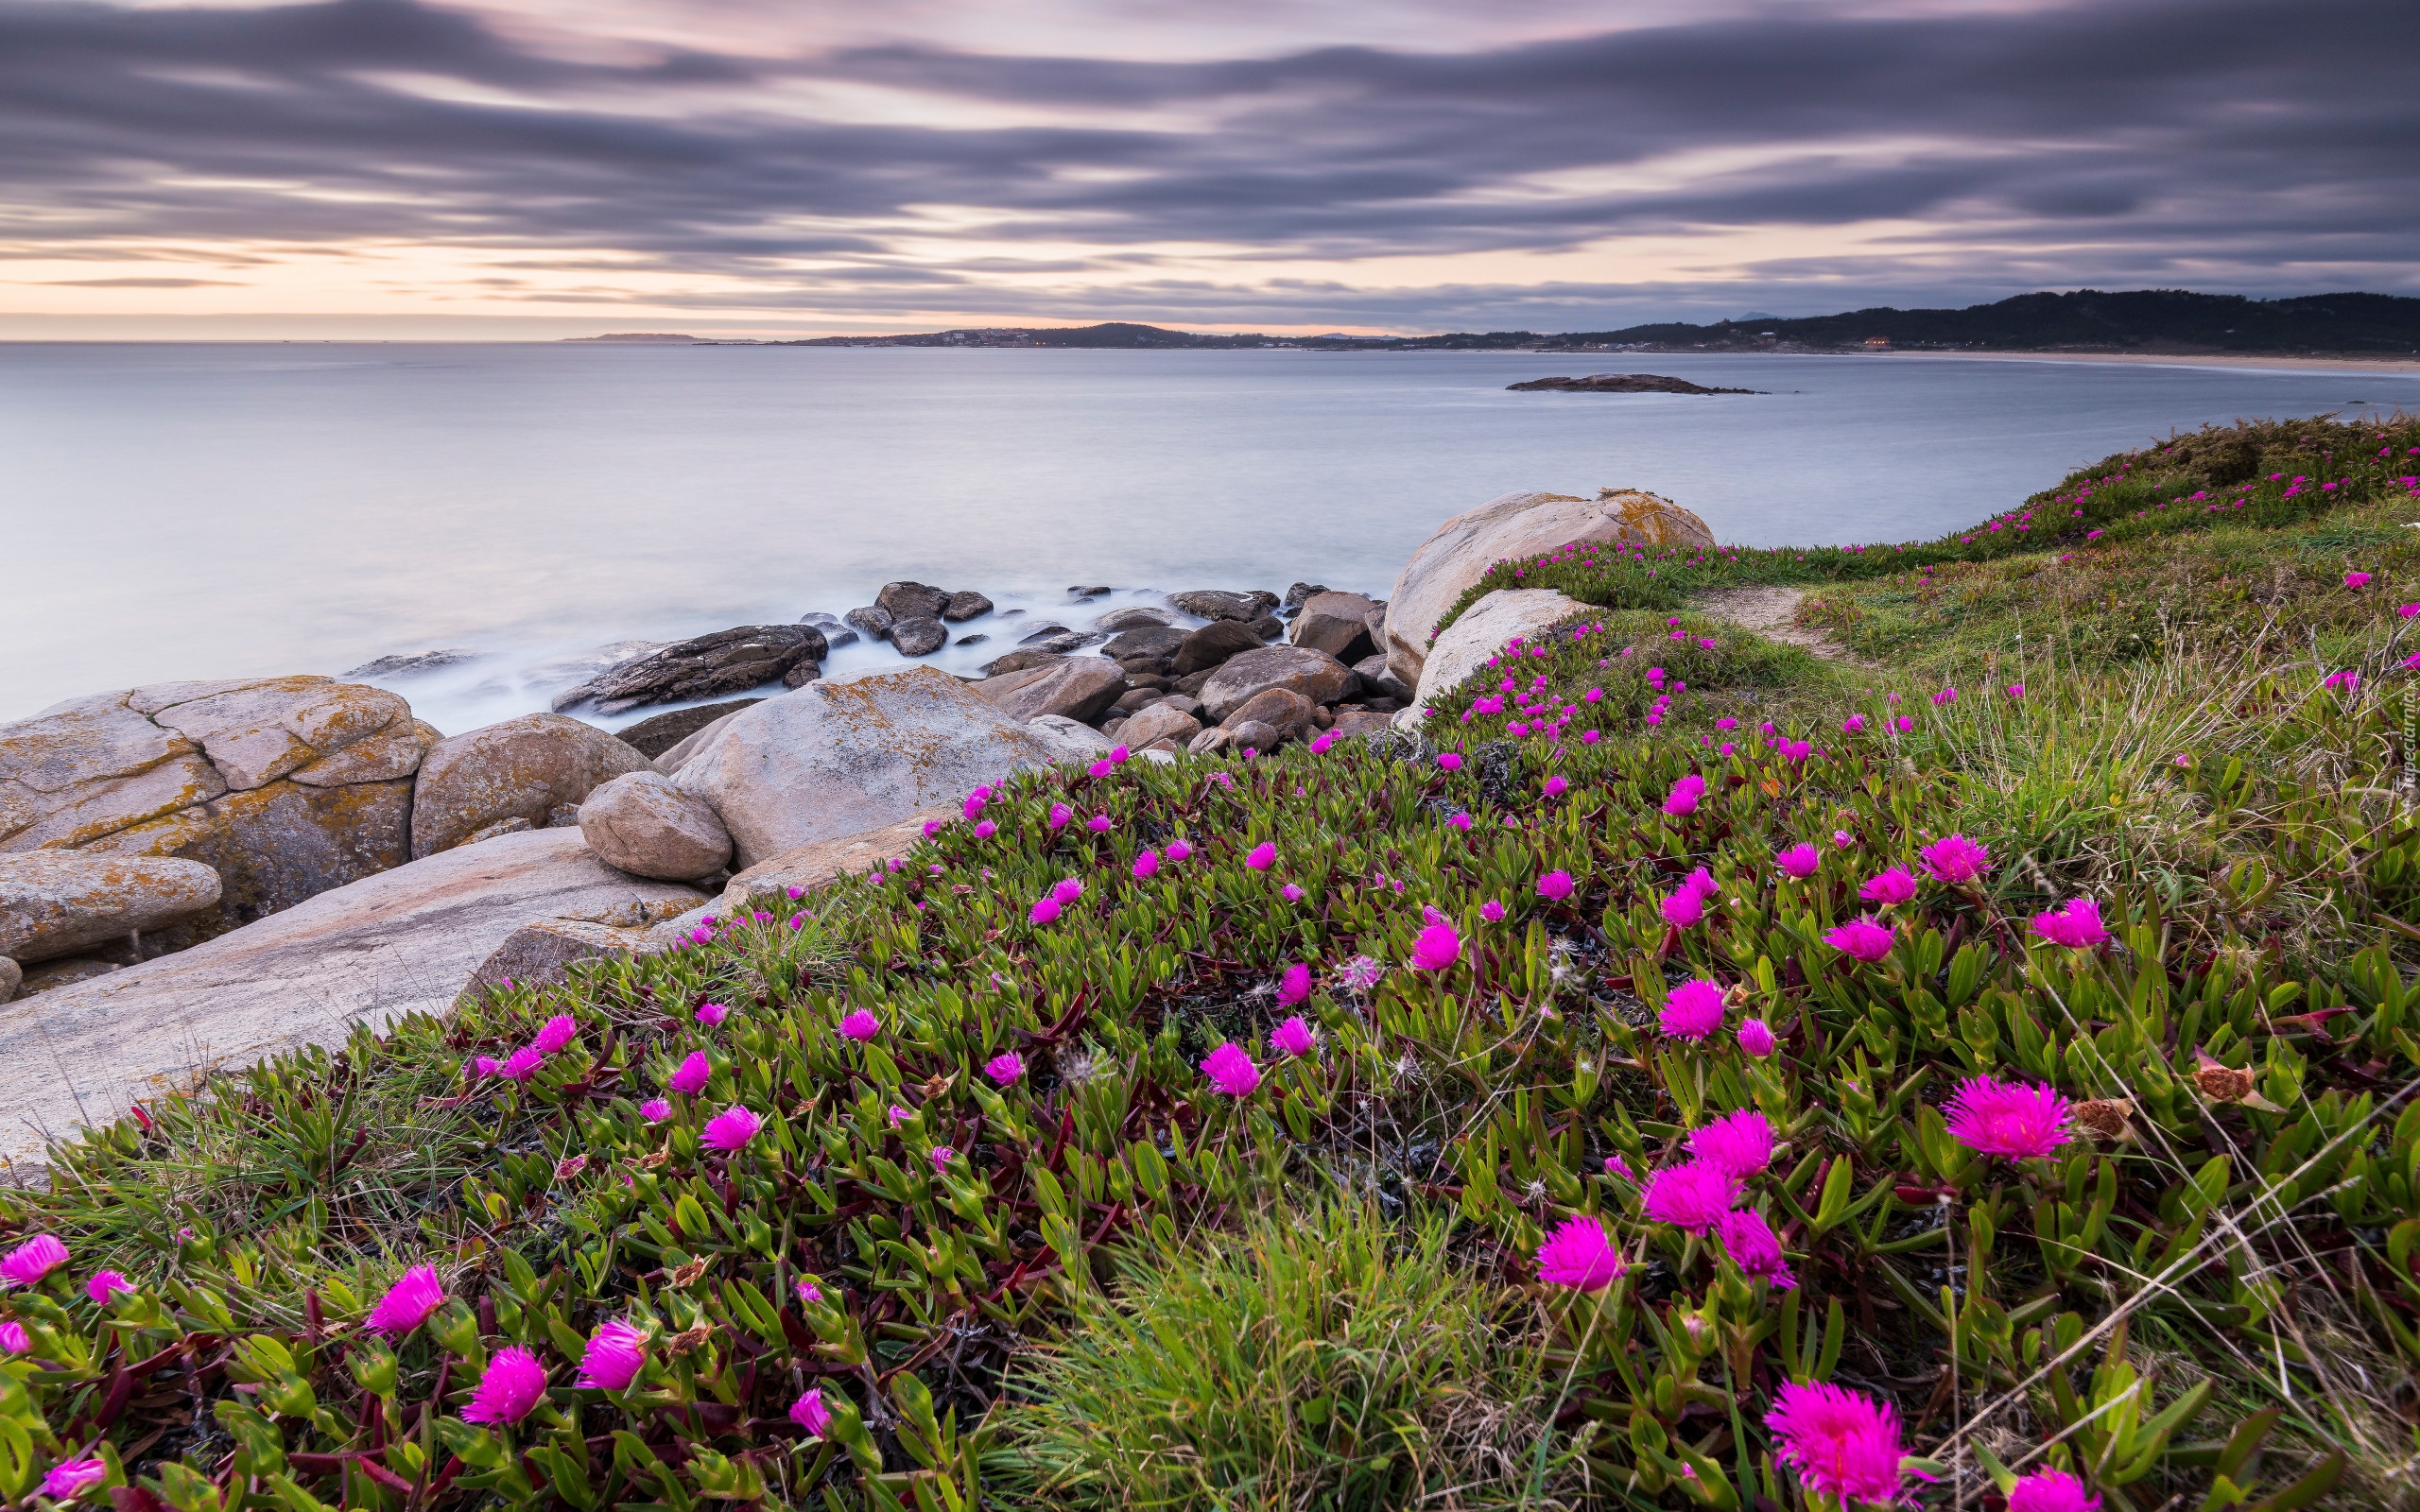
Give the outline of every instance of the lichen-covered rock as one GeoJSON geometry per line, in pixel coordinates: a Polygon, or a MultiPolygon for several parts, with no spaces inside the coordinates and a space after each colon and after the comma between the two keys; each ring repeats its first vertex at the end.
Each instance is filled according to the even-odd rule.
{"type": "Polygon", "coordinates": [[[600,782],[650,765],[637,750],[606,731],[557,713],[524,715],[441,741],[424,760],[410,817],[410,849],[414,860],[441,852],[498,820],[518,816],[542,826],[559,802],[580,803],[600,782]]]}
{"type": "Polygon", "coordinates": [[[908,580],[888,582],[877,592],[875,605],[890,614],[895,622],[917,618],[939,618],[949,605],[952,595],[946,590],[908,580]]]}
{"type": "Polygon", "coordinates": [[[579,828],[596,854],[608,864],[636,875],[666,880],[690,880],[720,871],[732,855],[732,838],[712,807],[658,771],[647,770],[614,778],[592,791],[579,808],[579,828]]]}
{"type": "Polygon", "coordinates": [[[1495,590],[1477,601],[1439,638],[1425,660],[1422,680],[1415,692],[1415,703],[1423,705],[1451,691],[1492,659],[1513,638],[1531,639],[1586,612],[1589,607],[1550,590],[1495,590]]]}
{"type": "Polygon", "coordinates": [[[206,938],[289,908],[316,895],[402,865],[410,858],[409,838],[414,785],[409,779],[320,788],[288,777],[247,792],[234,792],[101,837],[82,848],[83,852],[181,858],[200,863],[218,873],[222,888],[218,901],[190,921],[198,938],[206,938]]]}
{"type": "Polygon", "coordinates": [[[0,850],[16,850],[46,846],[74,846],[225,793],[228,785],[192,741],[128,708],[128,691],[75,698],[44,710],[31,718],[0,727],[0,850]]]}
{"type": "Polygon", "coordinates": [[[291,677],[215,683],[194,682],[163,684],[135,689],[128,696],[128,708],[164,728],[176,730],[199,747],[232,791],[249,791],[342,752],[361,742],[391,730],[401,742],[389,741],[362,771],[327,785],[410,774],[420,754],[408,705],[396,695],[367,685],[338,683],[325,677],[291,677]]]}
{"type": "Polygon", "coordinates": [[[1253,696],[1270,688],[1286,688],[1316,703],[1337,702],[1355,683],[1355,674],[1331,655],[1308,647],[1272,645],[1244,652],[1223,662],[1201,689],[1198,699],[1212,718],[1223,722],[1253,696]]]}
{"type": "Polygon", "coordinates": [[[23,981],[23,972],[18,961],[0,955],[0,1004],[6,1004],[14,997],[23,981]]]}
{"type": "Polygon", "coordinates": [[[210,867],[187,860],[54,850],[0,854],[0,954],[25,964],[70,954],[92,945],[123,942],[130,934],[151,931],[199,913],[219,900],[221,881],[210,867]]]}

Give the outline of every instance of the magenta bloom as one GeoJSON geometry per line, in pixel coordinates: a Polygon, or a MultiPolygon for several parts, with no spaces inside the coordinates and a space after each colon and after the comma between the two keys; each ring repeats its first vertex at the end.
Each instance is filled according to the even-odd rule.
{"type": "Polygon", "coordinates": [[[35,1285],[51,1271],[69,1261],[69,1249],[53,1235],[43,1233],[30,1237],[0,1260],[0,1288],[35,1285]]]}
{"type": "Polygon", "coordinates": [[[2054,945],[2078,949],[2098,948],[2112,936],[2100,919],[2098,901],[2080,897],[2070,902],[2063,911],[2038,914],[2029,923],[2030,932],[2054,945]]]}
{"type": "Polygon", "coordinates": [[[1672,988],[1659,1016],[1659,1026],[1668,1036],[1694,1040],[1703,1040],[1720,1026],[1724,1011],[1724,991],[1718,984],[1703,980],[1694,980],[1672,988]]]}
{"type": "Polygon", "coordinates": [[[1098,779],[1109,777],[1114,770],[1114,764],[1105,758],[1092,764],[1087,769],[1088,776],[1098,779]]]}
{"type": "Polygon", "coordinates": [[[1690,928],[1703,921],[1705,910],[1703,897],[1696,888],[1685,885],[1664,898],[1659,904],[1659,911],[1668,923],[1680,928],[1690,928]]]}
{"type": "Polygon", "coordinates": [[[661,1123],[671,1115],[671,1107],[666,1099],[654,1098],[644,1102],[638,1107],[643,1118],[648,1124],[661,1123]]]}
{"type": "Polygon", "coordinates": [[[558,1015],[549,1019],[533,1039],[533,1047],[544,1055],[552,1055],[562,1050],[574,1041],[578,1034],[577,1021],[570,1015],[558,1015]]]}
{"type": "Polygon", "coordinates": [[[1054,803],[1049,812],[1046,823],[1048,829],[1055,831],[1063,828],[1072,819],[1073,814],[1072,809],[1063,803],[1054,803]]]}
{"type": "Polygon", "coordinates": [[[1980,875],[1989,866],[1988,848],[1968,839],[1962,834],[1953,833],[1922,850],[1918,855],[1928,871],[1939,881],[1951,884],[1964,883],[1980,875]]]}
{"type": "Polygon", "coordinates": [[[474,1393],[473,1400],[461,1413],[464,1421],[517,1423],[527,1417],[545,1395],[546,1366],[527,1348],[512,1346],[499,1350],[489,1365],[474,1393]]]}
{"type": "Polygon", "coordinates": [[[1607,1175],[1635,1183],[1636,1177],[1625,1160],[1618,1153],[1605,1157],[1603,1167],[1607,1175]]]}
{"type": "Polygon", "coordinates": [[[2022,1478],[2010,1488],[2007,1498],[2007,1512],[2097,1512],[2102,1500],[2097,1496],[2086,1498],[2083,1485],[2076,1477],[2063,1470],[2049,1469],[2022,1478]]]}
{"type": "Polygon", "coordinates": [[[367,1318],[367,1329],[399,1339],[417,1328],[447,1299],[433,1266],[424,1265],[407,1270],[385,1294],[367,1318]]]}
{"type": "Polygon", "coordinates": [[[2013,1160],[2046,1157],[2073,1139],[2071,1104],[2051,1087],[2003,1081],[1985,1075],[1963,1080],[1944,1108],[1950,1136],[1979,1153],[2013,1160]]]}
{"type": "Polygon", "coordinates": [[[1545,873],[1536,883],[1536,891],[1540,896],[1550,901],[1559,902],[1568,899],[1574,892],[1574,883],[1568,872],[1559,869],[1545,873]]]}
{"type": "Polygon", "coordinates": [[[497,1068],[502,1075],[518,1083],[526,1083],[533,1077],[544,1061],[545,1056],[533,1046],[525,1046],[516,1050],[497,1068]]]}
{"type": "Polygon", "coordinates": [[[824,1297],[816,1280],[809,1277],[803,1277],[797,1281],[795,1290],[803,1304],[821,1304],[824,1300],[824,1297]]]}
{"type": "Polygon", "coordinates": [[[1033,902],[1029,910],[1028,922],[1035,924],[1046,924],[1053,922],[1061,917],[1063,911],[1062,906],[1055,899],[1046,896],[1033,902]]]}
{"type": "Polygon", "coordinates": [[[1298,1015],[1288,1019],[1274,1029],[1270,1036],[1270,1043],[1273,1049],[1290,1057],[1300,1057],[1311,1054],[1316,1044],[1314,1034],[1302,1018],[1298,1015]]]}
{"type": "Polygon", "coordinates": [[[1160,857],[1156,851],[1148,849],[1139,852],[1132,864],[1132,874],[1138,880],[1147,880],[1153,876],[1159,868],[1160,857]]]}
{"type": "Polygon", "coordinates": [[[1273,867],[1276,857],[1276,849],[1273,842],[1263,842],[1253,850],[1245,858],[1245,865],[1253,869],[1266,871],[1273,867]]]}
{"type": "Polygon", "coordinates": [[[1705,792],[1705,780],[1701,776],[1693,773],[1685,776],[1675,782],[1662,807],[1664,814],[1672,816],[1685,816],[1695,813],[1705,792]]]}
{"type": "Polygon", "coordinates": [[[1774,1410],[1766,1417],[1765,1425],[1779,1440],[1778,1459],[1796,1468],[1805,1486],[1844,1507],[1853,1502],[1890,1503],[1897,1498],[1903,1482],[1898,1464],[1905,1453],[1893,1408],[1853,1391],[1828,1383],[1785,1383],[1776,1394],[1774,1410]]]}
{"type": "Polygon", "coordinates": [[[731,1011],[727,1005],[712,1002],[700,1005],[694,1016],[695,1021],[711,1028],[720,1026],[731,1011]]]}
{"type": "Polygon", "coordinates": [[[1548,778],[1543,787],[1544,795],[1549,798],[1560,797],[1568,790],[1567,781],[1560,775],[1555,775],[1548,778]]]}
{"type": "Polygon", "coordinates": [[[1181,838],[1170,842],[1167,849],[1167,859],[1173,863],[1181,863],[1190,858],[1192,850],[1188,843],[1181,838]]]}
{"type": "Polygon", "coordinates": [[[1641,1195],[1645,1215],[1697,1234],[1709,1230],[1735,1204],[1741,1193],[1738,1181],[1720,1168],[1702,1160],[1658,1171],[1650,1178],[1641,1195]]]}
{"type": "Polygon", "coordinates": [[[1711,1123],[1691,1134],[1687,1143],[1691,1154],[1741,1179],[1763,1173],[1771,1165],[1774,1145],[1772,1125],[1762,1113],[1745,1108],[1711,1123]]]}
{"type": "Polygon", "coordinates": [[[930,1158],[936,1173],[944,1172],[957,1152],[950,1146],[942,1145],[935,1147],[931,1153],[930,1158]]]}
{"type": "Polygon", "coordinates": [[[1737,1040],[1743,1052],[1754,1057],[1761,1058],[1773,1053],[1776,1046],[1776,1040],[1771,1028],[1762,1019],[1754,1017],[1743,1020],[1737,1032],[1737,1040]]]}
{"type": "Polygon", "coordinates": [[[1460,959],[1462,946],[1461,938],[1451,922],[1441,918],[1425,928],[1415,938],[1410,964],[1417,969],[1426,971],[1443,971],[1451,967],[1460,959]]]}
{"type": "Polygon", "coordinates": [[[1282,895],[1290,902],[1300,902],[1305,896],[1304,890],[1294,884],[1288,883],[1281,888],[1282,895]]]}
{"type": "Polygon", "coordinates": [[[1088,829],[1094,833],[1105,833],[1115,827],[1115,820],[1105,813],[1096,815],[1086,821],[1088,829]]]}
{"type": "Polygon", "coordinates": [[[2355,571],[2345,573],[2343,580],[2346,588],[2357,591],[2365,588],[2372,579],[2372,575],[2366,572],[2355,571]]]}
{"type": "Polygon", "coordinates": [[[1277,1002],[1280,1006],[1291,1006],[1305,1001],[1312,991],[1312,976],[1307,964],[1296,963],[1288,967],[1282,976],[1277,993],[1277,1002]]]}
{"type": "Polygon", "coordinates": [[[61,1501],[75,1500],[106,1479],[108,1471],[106,1462],[97,1458],[60,1462],[46,1474],[43,1486],[43,1495],[61,1501]]]}
{"type": "Polygon", "coordinates": [[[1436,765],[1444,771],[1451,772],[1459,769],[1463,765],[1463,759],[1459,753],[1448,751],[1439,754],[1436,758],[1436,765]]]}
{"type": "Polygon", "coordinates": [[[1506,909],[1499,901],[1490,900],[1481,905],[1479,912],[1482,919],[1490,923],[1500,922],[1506,916],[1506,909]]]}
{"type": "Polygon", "coordinates": [[[880,1032],[880,1022],[873,1012],[861,1009],[845,1017],[839,1024],[839,1032],[846,1037],[863,1042],[873,1040],[880,1032]]]}
{"type": "Polygon", "coordinates": [[[1776,867],[1785,873],[1794,878],[1804,879],[1814,875],[1820,868],[1821,857],[1817,848],[1810,844],[1802,843],[1784,850],[1777,853],[1774,859],[1776,867]]]}
{"type": "Polygon", "coordinates": [[[114,1294],[122,1292],[131,1294],[137,1290],[122,1273],[112,1270],[103,1270],[95,1274],[86,1283],[87,1296],[95,1303],[106,1306],[114,1294]]]}
{"type": "Polygon", "coordinates": [[[1002,1054],[986,1063],[983,1070],[998,1086],[1006,1087],[1013,1084],[1024,1076],[1026,1067],[1020,1057],[1011,1052],[1002,1054]]]}
{"type": "Polygon", "coordinates": [[[1246,1051],[1231,1040],[1216,1048],[1201,1064],[1201,1070],[1213,1083],[1217,1091],[1226,1095],[1238,1098],[1250,1095],[1260,1083],[1261,1074],[1246,1051]]]}
{"type": "Polygon", "coordinates": [[[1865,882],[1859,889],[1859,897],[1865,901],[1886,906],[1904,903],[1913,900],[1918,890],[1918,881],[1904,868],[1894,867],[1885,870],[1865,882]]]}
{"type": "Polygon", "coordinates": [[[645,1365],[645,1332],[618,1318],[605,1322],[592,1333],[573,1384],[579,1389],[626,1390],[645,1365]]]}
{"type": "Polygon", "coordinates": [[[812,1438],[822,1438],[829,1425],[831,1415],[819,1387],[811,1387],[797,1399],[789,1410],[789,1418],[812,1438]]]}
{"type": "Polygon", "coordinates": [[[736,1152],[750,1143],[764,1125],[762,1117],[743,1106],[735,1106],[707,1123],[701,1132],[702,1142],[711,1148],[725,1152],[736,1152]]]}
{"type": "Polygon", "coordinates": [[[667,1086],[670,1091],[686,1095],[694,1095],[706,1088],[712,1074],[711,1060],[703,1050],[690,1053],[668,1079],[667,1086]]]}
{"type": "Polygon", "coordinates": [[[1869,963],[1881,961],[1890,954],[1894,936],[1893,930],[1862,918],[1839,925],[1824,936],[1826,943],[1858,960],[1869,963]]]}
{"type": "Polygon", "coordinates": [[[1719,1221],[1716,1232],[1722,1248],[1746,1277],[1769,1280],[1776,1289],[1787,1290],[1795,1287],[1795,1280],[1787,1263],[1778,1237],[1762,1215],[1751,1210],[1728,1212],[1719,1221]]]}
{"type": "Polygon", "coordinates": [[[0,1321],[0,1353],[24,1353],[31,1348],[30,1338],[22,1325],[12,1321],[0,1321]]]}
{"type": "Polygon", "coordinates": [[[1564,1222],[1540,1246],[1535,1260],[1539,1280],[1590,1294],[1604,1289],[1627,1270],[1626,1261],[1595,1216],[1576,1215],[1564,1222]]]}

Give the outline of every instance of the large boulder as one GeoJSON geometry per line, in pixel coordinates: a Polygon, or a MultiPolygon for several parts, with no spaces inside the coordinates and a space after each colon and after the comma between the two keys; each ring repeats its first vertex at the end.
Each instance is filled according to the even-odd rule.
{"type": "Polygon", "coordinates": [[[120,691],[54,704],[29,719],[0,726],[0,850],[14,850],[47,846],[77,846],[136,823],[182,809],[227,792],[228,784],[193,741],[128,708],[129,691],[120,691]]]}
{"type": "Polygon", "coordinates": [[[993,612],[995,607],[993,601],[981,593],[970,590],[958,592],[949,596],[939,617],[952,624],[966,622],[993,612]]]}
{"type": "Polygon", "coordinates": [[[896,823],[917,809],[962,798],[970,789],[1060,759],[1060,751],[966,684],[935,667],[921,666],[834,683],[816,683],[765,702],[735,716],[684,764],[678,778],[683,788],[710,802],[735,839],[736,865],[744,868],[788,849],[896,823]]]}
{"type": "Polygon", "coordinates": [[[66,1137],[78,1124],[107,1124],[129,1106],[210,1064],[242,1065],[303,1043],[340,1044],[357,1022],[381,1029],[407,1012],[444,1013],[472,971],[521,925],[539,918],[638,919],[703,902],[694,890],[630,877],[598,862],[577,831],[557,828],[511,834],[364,879],[184,952],[44,992],[0,1009],[0,1158],[35,1155],[44,1135],[66,1137]]]}
{"type": "Polygon", "coordinates": [[[1239,653],[1259,648],[1264,639],[1243,622],[1219,620],[1190,632],[1172,655],[1172,672],[1181,677],[1210,671],[1239,653]]]}
{"type": "Polygon", "coordinates": [[[911,581],[894,581],[886,584],[876,594],[875,605],[890,614],[894,622],[917,618],[939,618],[949,606],[952,596],[946,590],[911,581]]]}
{"type": "Polygon", "coordinates": [[[717,720],[762,700],[750,698],[698,706],[656,715],[618,730],[618,737],[651,760],[660,757],[684,740],[717,720]]]}
{"type": "Polygon", "coordinates": [[[1111,660],[1121,662],[1134,659],[1172,658],[1189,638],[1189,631],[1174,627],[1151,626],[1126,629],[1102,645],[1100,655],[1111,660]]]}
{"type": "Polygon", "coordinates": [[[890,631],[890,639],[896,650],[903,656],[923,656],[938,649],[948,641],[948,630],[941,620],[931,616],[913,616],[895,619],[890,631]]]}
{"type": "Polygon", "coordinates": [[[879,606],[862,606],[847,611],[843,617],[844,623],[862,634],[869,641],[886,640],[889,636],[896,616],[879,606]]]}
{"type": "Polygon", "coordinates": [[[654,770],[621,775],[596,787],[579,806],[579,827],[594,851],[609,865],[639,876],[676,881],[704,877],[722,869],[732,855],[732,838],[710,804],[678,787],[671,779],[654,770]]]}
{"type": "Polygon", "coordinates": [[[1550,590],[1496,590],[1477,600],[1437,641],[1425,659],[1423,678],[1415,692],[1415,703],[1422,705],[1451,691],[1500,652],[1515,637],[1530,641],[1574,618],[1591,611],[1592,608],[1550,590]]]}
{"type": "Polygon", "coordinates": [[[23,971],[17,962],[5,956],[0,956],[0,1004],[6,1004],[14,997],[23,980],[23,971]]]}
{"type": "Polygon", "coordinates": [[[1222,722],[1253,697],[1270,688],[1282,688],[1302,695],[1315,704],[1338,701],[1354,686],[1356,679],[1350,669],[1326,653],[1305,647],[1272,645],[1244,652],[1225,662],[1201,688],[1198,698],[1212,719],[1222,722]]]}
{"type": "Polygon", "coordinates": [[[234,792],[101,837],[81,848],[85,853],[177,858],[199,863],[215,870],[221,882],[221,896],[210,909],[189,922],[196,937],[214,936],[285,910],[323,892],[401,866],[410,859],[409,840],[415,783],[409,779],[327,787],[287,777],[249,792],[234,792]]]}
{"type": "Polygon", "coordinates": [[[1415,551],[1398,577],[1388,605],[1383,649],[1399,682],[1419,688],[1430,634],[1461,595],[1501,559],[1537,557],[1566,543],[1634,541],[1644,544],[1714,546],[1712,533],[1697,516],[1661,497],[1637,490],[1604,490],[1594,500],[1537,491],[1510,492],[1446,521],[1415,551]]]}
{"type": "Polygon", "coordinates": [[[1313,594],[1303,603],[1301,614],[1293,621],[1289,638],[1292,644],[1316,648],[1350,665],[1373,654],[1375,648],[1369,623],[1377,607],[1363,595],[1339,592],[1323,592],[1313,594]]]}
{"type": "Polygon", "coordinates": [[[1026,729],[1061,749],[1061,761],[1089,762],[1112,748],[1112,743],[1101,731],[1087,724],[1063,715],[1043,714],[1026,722],[1026,729]]]}
{"type": "Polygon", "coordinates": [[[1127,688],[1125,671],[1115,662],[1096,657],[1068,657],[1055,662],[993,677],[971,685],[972,689],[1019,724],[1045,714],[1057,714],[1088,723],[1101,716],[1127,688]]]}
{"type": "Polygon", "coordinates": [[[1303,695],[1285,687],[1270,687],[1255,695],[1235,710],[1224,723],[1238,730],[1247,723],[1267,727],[1282,738],[1303,738],[1314,728],[1314,718],[1318,706],[1303,695]]]}
{"type": "Polygon", "coordinates": [[[1280,605],[1276,595],[1257,591],[1192,590],[1170,593],[1170,602],[1184,612],[1202,619],[1246,622],[1264,617],[1280,605]]]}
{"type": "Polygon", "coordinates": [[[25,964],[67,955],[88,946],[124,941],[130,934],[152,931],[188,918],[217,902],[221,889],[218,876],[209,867],[188,860],[43,850],[0,855],[0,955],[25,964]]]}
{"type": "Polygon", "coordinates": [[[421,757],[407,703],[389,692],[366,685],[338,683],[322,676],[162,684],[133,690],[128,696],[128,709],[195,742],[233,792],[252,790],[367,741],[374,747],[370,764],[349,764],[345,782],[375,781],[411,774],[421,757]]]}
{"type": "Polygon", "coordinates": [[[607,672],[553,701],[558,711],[593,699],[599,713],[611,714],[645,705],[724,697],[778,680],[791,687],[817,676],[829,649],[822,633],[814,625],[744,626],[680,642],[607,672]]]}
{"type": "Polygon", "coordinates": [[[613,778],[649,767],[646,757],[612,734],[562,714],[541,713],[521,716],[439,742],[423,762],[410,819],[411,854],[415,860],[441,852],[499,820],[519,816],[543,827],[556,804],[582,802],[593,789],[613,778]]]}
{"type": "Polygon", "coordinates": [[[1191,740],[1201,729],[1200,721],[1181,704],[1189,700],[1157,703],[1142,709],[1130,717],[1120,731],[1121,738],[1132,747],[1147,747],[1162,739],[1171,739],[1181,747],[1191,740]]]}

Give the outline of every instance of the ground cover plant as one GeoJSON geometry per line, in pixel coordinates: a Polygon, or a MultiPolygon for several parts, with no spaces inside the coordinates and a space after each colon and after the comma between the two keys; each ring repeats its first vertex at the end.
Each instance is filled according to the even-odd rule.
{"type": "Polygon", "coordinates": [[[2407,1505],[2420,1431],[2419,837],[2408,786],[2420,567],[2389,527],[2414,427],[2400,419],[2352,465],[2287,500],[2271,444],[2350,453],[2322,421],[2256,430],[2275,500],[2177,524],[2156,503],[2229,451],[2190,438],[2100,467],[2087,503],[2135,532],[2006,548],[1978,529],[1962,573],[2074,575],[2069,590],[1986,592],[1954,627],[1880,633],[1925,604],[1865,553],[1729,553],[1689,581],[1822,580],[1806,604],[1885,668],[1829,665],[1707,617],[1603,551],[1502,568],[1603,596],[1439,702],[1420,730],[1234,760],[1107,760],[981,789],[909,854],[807,897],[769,896],[670,954],[609,963],[229,1077],[55,1151],[51,1190],[0,1196],[0,1499],[147,1509],[527,1506],[1828,1507],[2159,1508],[2407,1505]],[[2060,610],[2257,559],[2287,591],[2172,627],[2139,653],[2054,632],[2060,610]]]}

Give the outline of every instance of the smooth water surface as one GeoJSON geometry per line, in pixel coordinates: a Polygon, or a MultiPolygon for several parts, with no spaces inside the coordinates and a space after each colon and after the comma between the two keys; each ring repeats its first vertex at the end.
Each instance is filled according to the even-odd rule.
{"type": "MultiPolygon", "coordinates": [[[[1085,352],[398,344],[84,345],[0,345],[0,721],[86,692],[174,679],[342,671],[382,654],[462,646],[486,653],[468,667],[389,684],[449,733],[544,706],[565,674],[531,670],[549,658],[624,639],[659,640],[865,604],[884,580],[909,576],[1044,611],[1064,609],[1067,586],[1284,588],[1297,578],[1384,595],[1409,551],[1445,517],[1510,490],[1640,486],[1677,499],[1740,543],[1892,541],[1937,534],[2048,485],[2066,469],[2181,425],[2420,402],[2420,374],[1848,357],[1085,352]],[[1713,397],[1505,392],[1524,378],[1636,368],[1771,395],[1713,397]]],[[[963,669],[1014,644],[1014,623],[991,622],[992,641],[940,659],[963,669]]],[[[833,672],[897,662],[887,645],[838,654],[833,672]]]]}

